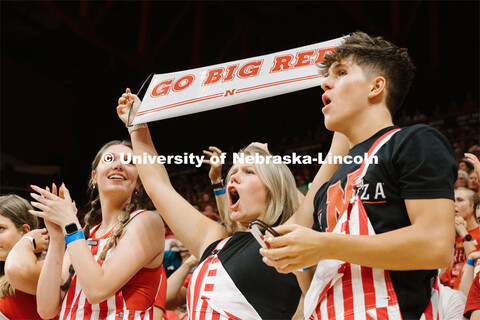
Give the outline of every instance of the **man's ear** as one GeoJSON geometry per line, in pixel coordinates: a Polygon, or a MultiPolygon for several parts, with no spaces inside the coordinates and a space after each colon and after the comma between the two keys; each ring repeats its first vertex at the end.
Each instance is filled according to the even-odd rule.
{"type": "Polygon", "coordinates": [[[386,82],[385,78],[381,76],[378,76],[373,79],[372,80],[372,85],[370,89],[370,92],[368,96],[369,99],[373,99],[379,96],[385,90],[386,82]]]}

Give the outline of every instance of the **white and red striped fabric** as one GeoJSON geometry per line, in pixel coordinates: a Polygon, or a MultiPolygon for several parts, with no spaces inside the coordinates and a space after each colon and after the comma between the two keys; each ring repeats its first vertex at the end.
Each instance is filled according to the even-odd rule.
{"type": "MultiPolygon", "coordinates": [[[[58,320],[75,319],[105,319],[118,320],[122,319],[137,320],[146,320],[153,319],[153,299],[152,306],[146,309],[140,310],[132,310],[127,308],[121,289],[113,296],[98,304],[93,304],[89,303],[79,283],[78,283],[76,273],[72,279],[71,285],[64,298],[60,315],[58,320]]],[[[114,233],[107,233],[107,236],[101,237],[96,245],[90,246],[95,260],[102,266],[104,262],[98,259],[100,254],[107,246],[107,242],[114,233]]],[[[130,214],[129,222],[137,215],[145,210],[136,210],[130,214]]],[[[107,253],[105,261],[107,260],[114,250],[114,246],[107,253]]],[[[92,229],[90,234],[93,235],[99,226],[98,225],[92,229]]],[[[152,296],[154,300],[156,295],[152,296]]]]}
{"type": "MultiPolygon", "coordinates": [[[[305,319],[360,319],[371,320],[375,319],[382,320],[392,319],[397,320],[402,318],[396,294],[391,279],[387,270],[365,267],[337,260],[323,260],[318,263],[316,271],[310,287],[305,297],[304,312],[305,319]]],[[[354,191],[350,204],[347,209],[340,218],[332,232],[344,234],[359,235],[376,235],[374,230],[358,194],[369,165],[368,159],[374,156],[379,149],[400,129],[393,129],[384,134],[373,144],[368,153],[368,157],[364,161],[360,168],[355,172],[357,176],[354,185],[345,187],[352,187],[354,191]]],[[[438,282],[433,287],[430,303],[421,318],[423,320],[439,320],[438,307],[438,282]]]]}
{"type": "Polygon", "coordinates": [[[187,291],[187,298],[188,320],[195,320],[234,319],[232,320],[262,319],[259,315],[246,299],[236,286],[222,265],[217,256],[218,252],[223,248],[230,238],[230,237],[219,242],[210,256],[199,265],[194,272],[187,291]]]}

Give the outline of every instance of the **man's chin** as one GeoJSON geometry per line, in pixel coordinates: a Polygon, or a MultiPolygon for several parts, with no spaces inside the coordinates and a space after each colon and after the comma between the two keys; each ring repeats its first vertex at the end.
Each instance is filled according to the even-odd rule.
{"type": "Polygon", "coordinates": [[[330,131],[334,131],[332,132],[339,131],[337,130],[336,129],[335,123],[331,123],[333,122],[327,118],[325,118],[324,123],[326,129],[330,131]]]}

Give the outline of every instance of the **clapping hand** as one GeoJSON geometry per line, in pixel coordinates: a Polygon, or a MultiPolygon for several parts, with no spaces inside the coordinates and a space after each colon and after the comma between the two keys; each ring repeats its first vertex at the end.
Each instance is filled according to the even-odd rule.
{"type": "Polygon", "coordinates": [[[30,213],[36,216],[44,219],[48,230],[51,237],[63,237],[62,228],[67,224],[78,221],[76,216],[77,210],[74,202],[72,201],[68,190],[63,183],[58,191],[58,197],[57,194],[57,189],[55,183],[52,186],[52,193],[47,186],[44,190],[37,186],[31,186],[32,189],[37,192],[29,194],[37,201],[30,201],[33,207],[40,210],[29,210],[30,213]]]}

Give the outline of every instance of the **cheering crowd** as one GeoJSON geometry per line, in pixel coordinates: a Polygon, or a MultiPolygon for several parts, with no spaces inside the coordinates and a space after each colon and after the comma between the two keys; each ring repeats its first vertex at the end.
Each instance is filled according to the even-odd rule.
{"type": "MultiPolygon", "coordinates": [[[[380,163],[324,163],[316,173],[303,166],[290,167],[271,163],[236,163],[224,174],[222,166],[207,159],[209,187],[215,199],[194,184],[207,178],[171,180],[164,165],[157,163],[134,164],[121,162],[120,154],[158,156],[154,141],[146,124],[131,125],[129,116],[138,110],[141,100],[128,89],[118,98],[117,115],[128,128],[131,141],[110,141],[99,150],[92,163],[88,188],[89,210],[81,222],[78,217],[76,204],[65,185],[36,186],[32,180],[31,200],[12,195],[0,196],[0,245],[3,269],[0,281],[0,312],[9,319],[300,319],[480,319],[480,228],[480,147],[471,143],[451,142],[448,129],[444,132],[423,124],[426,118],[417,111],[412,120],[404,112],[398,122],[405,127],[394,126],[392,117],[401,107],[412,81],[414,68],[407,51],[383,39],[357,31],[325,57],[319,68],[327,77],[322,85],[324,125],[334,136],[328,136],[331,154],[377,156],[380,163]],[[39,217],[46,227],[39,229],[39,217]]],[[[273,154],[267,144],[253,142],[239,150],[241,154],[267,157],[273,154]]],[[[203,151],[209,158],[222,152],[216,146],[203,151]]],[[[475,101],[464,107],[475,112],[475,101]]]]}

